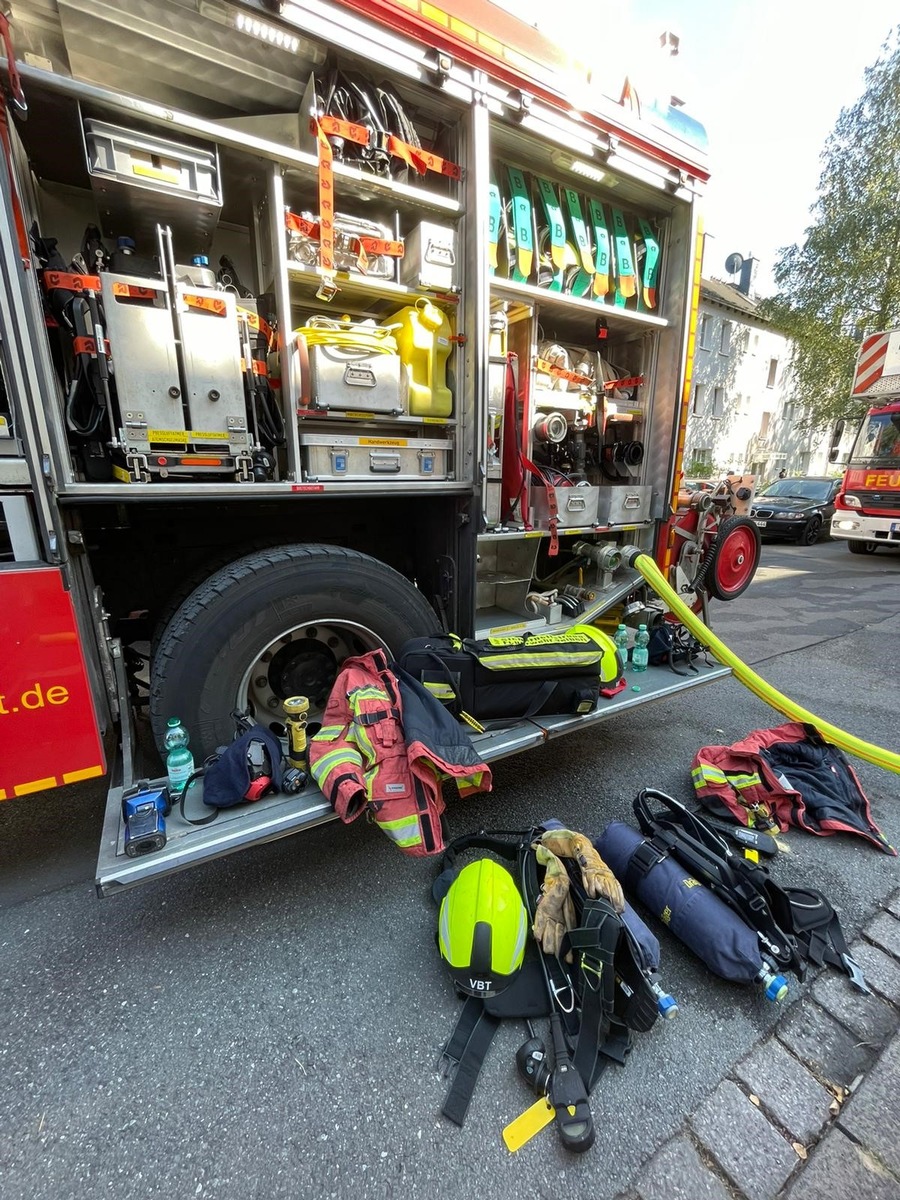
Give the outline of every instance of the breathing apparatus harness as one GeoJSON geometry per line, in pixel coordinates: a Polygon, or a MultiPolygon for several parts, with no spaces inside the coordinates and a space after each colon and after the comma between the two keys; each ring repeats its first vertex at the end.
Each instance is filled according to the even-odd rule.
{"type": "MultiPolygon", "coordinates": [[[[440,1058],[445,1076],[455,1069],[455,1076],[441,1112],[444,1116],[462,1126],[480,1070],[501,1019],[525,1019],[531,1036],[517,1054],[518,1069],[531,1088],[547,1102],[545,1123],[555,1117],[561,1142],[572,1151],[587,1151],[595,1137],[588,1097],[611,1060],[623,1066],[631,1046],[632,1030],[647,1031],[658,1017],[656,996],[642,971],[642,956],[632,934],[607,899],[589,899],[583,891],[578,866],[566,860],[577,923],[563,940],[558,954],[547,954],[531,938],[520,969],[501,991],[469,991],[463,1010],[440,1058]],[[541,1017],[549,1017],[554,1054],[549,1059],[545,1045],[535,1036],[531,1022],[541,1017]]],[[[482,831],[462,836],[449,843],[431,893],[442,904],[460,877],[457,858],[467,851],[482,850],[513,866],[531,926],[541,897],[540,865],[533,845],[546,829],[545,825],[522,831],[482,831]]]]}

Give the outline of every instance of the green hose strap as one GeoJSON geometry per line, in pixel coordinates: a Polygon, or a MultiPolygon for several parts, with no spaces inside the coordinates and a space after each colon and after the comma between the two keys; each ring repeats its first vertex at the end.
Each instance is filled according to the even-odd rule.
{"type": "Polygon", "coordinates": [[[874,745],[842,730],[796,704],[765,681],[728,649],[681,599],[669,585],[654,560],[647,555],[640,554],[633,564],[650,586],[693,635],[703,644],[720,663],[731,668],[736,678],[760,699],[792,720],[812,725],[827,739],[846,752],[896,774],[900,774],[900,754],[874,745]]]}
{"type": "Polygon", "coordinates": [[[628,300],[636,295],[637,289],[633,263],[632,250],[624,215],[620,209],[611,208],[617,269],[616,278],[616,293],[615,304],[623,308],[628,300]]]}
{"type": "Polygon", "coordinates": [[[551,249],[551,260],[556,272],[561,271],[565,264],[565,227],[562,210],[556,189],[550,181],[542,178],[537,178],[537,184],[548,226],[551,249]]]}
{"type": "Polygon", "coordinates": [[[489,184],[488,229],[488,258],[490,273],[496,272],[498,265],[498,248],[501,226],[501,199],[499,186],[492,174],[489,184]]]}
{"type": "Polygon", "coordinates": [[[611,262],[612,256],[610,238],[602,203],[591,198],[588,203],[595,250],[595,273],[593,283],[593,295],[602,300],[610,290],[610,276],[615,273],[611,262]]]}
{"type": "Polygon", "coordinates": [[[655,309],[657,305],[657,283],[660,248],[649,223],[645,218],[638,218],[638,224],[640,235],[644,244],[644,255],[642,267],[642,296],[645,306],[649,309],[655,309]]]}
{"type": "Polygon", "coordinates": [[[516,168],[506,167],[510,184],[516,256],[512,277],[514,281],[522,283],[528,282],[532,272],[534,257],[534,241],[531,196],[523,173],[516,168]]]}
{"type": "Polygon", "coordinates": [[[592,257],[579,194],[573,189],[565,188],[564,192],[570,227],[577,248],[582,270],[592,277],[595,272],[595,265],[592,257]]]}

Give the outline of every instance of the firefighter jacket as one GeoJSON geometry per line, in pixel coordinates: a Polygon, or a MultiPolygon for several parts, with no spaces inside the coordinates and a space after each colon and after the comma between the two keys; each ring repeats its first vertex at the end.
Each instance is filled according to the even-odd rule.
{"type": "Polygon", "coordinates": [[[783,832],[790,824],[822,836],[842,832],[859,834],[889,854],[897,854],[872,820],[868,801],[857,776],[840,750],[825,741],[812,725],[793,722],[771,729],[755,731],[733,746],[707,746],[698,751],[692,763],[692,780],[699,800],[714,813],[744,824],[763,828],[776,824],[783,832]]]}
{"type": "Polygon", "coordinates": [[[346,660],[331,692],[320,731],[310,740],[309,759],[312,776],[342,821],[349,823],[365,812],[407,854],[421,856],[442,853],[444,846],[441,816],[445,807],[440,785],[445,778],[455,779],[460,796],[491,790],[491,772],[476,752],[469,737],[440,702],[406,672],[390,663],[380,650],[346,660]]]}

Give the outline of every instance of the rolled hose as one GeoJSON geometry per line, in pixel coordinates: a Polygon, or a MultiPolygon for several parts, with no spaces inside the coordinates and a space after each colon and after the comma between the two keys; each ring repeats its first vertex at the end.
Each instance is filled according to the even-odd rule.
{"type": "Polygon", "coordinates": [[[632,564],[650,586],[693,635],[720,663],[731,668],[736,678],[763,701],[792,720],[813,725],[826,738],[845,751],[884,769],[900,774],[900,754],[878,747],[840,729],[798,705],[769,684],[746,665],[697,617],[670,586],[652,558],[645,554],[634,557],[632,564]]]}

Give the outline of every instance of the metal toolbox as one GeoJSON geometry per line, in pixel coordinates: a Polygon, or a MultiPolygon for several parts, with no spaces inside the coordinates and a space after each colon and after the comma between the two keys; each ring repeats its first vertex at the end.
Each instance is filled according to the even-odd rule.
{"type": "MultiPolygon", "coordinates": [[[[601,489],[595,486],[555,487],[559,527],[573,527],[592,526],[597,523],[598,495],[601,489]]],[[[536,485],[531,492],[532,508],[532,523],[538,528],[549,528],[549,508],[546,489],[536,485]]]]}
{"type": "Polygon", "coordinates": [[[403,284],[410,287],[418,287],[436,290],[453,290],[457,285],[456,260],[456,234],[453,228],[423,221],[414,228],[406,240],[404,255],[400,261],[400,279],[403,284]]]}
{"type": "Polygon", "coordinates": [[[652,488],[648,485],[636,485],[623,484],[599,487],[598,520],[601,525],[615,525],[640,523],[649,519],[652,488]]]}
{"type": "Polygon", "coordinates": [[[196,252],[207,246],[218,221],[223,202],[217,150],[188,146],[92,119],[86,119],[83,124],[86,161],[104,233],[107,237],[129,236],[139,241],[144,237],[154,239],[157,222],[170,226],[178,240],[185,239],[196,252]],[[154,193],[152,205],[148,203],[147,191],[154,193]]]}
{"type": "Polygon", "coordinates": [[[384,479],[409,481],[450,479],[450,440],[354,436],[300,433],[299,437],[304,467],[304,479],[309,482],[351,480],[355,481],[384,479]]]}

